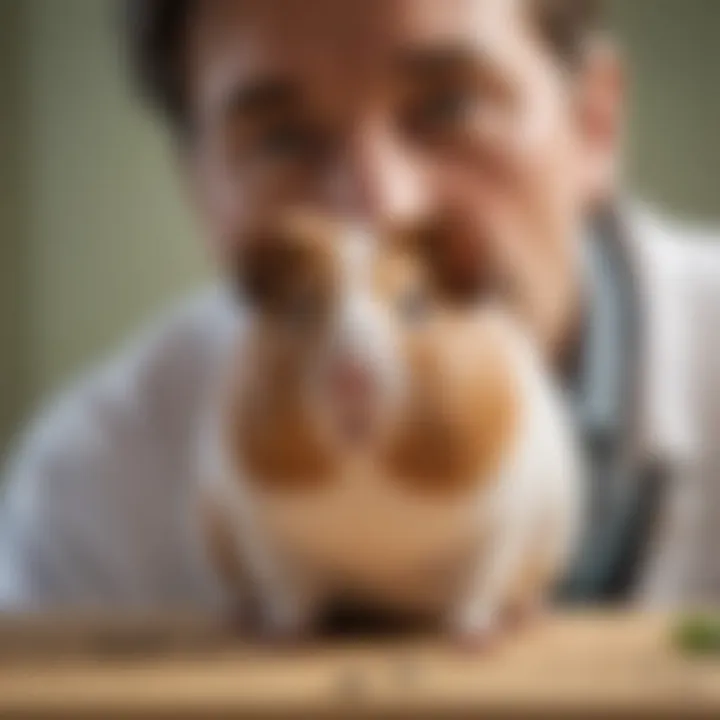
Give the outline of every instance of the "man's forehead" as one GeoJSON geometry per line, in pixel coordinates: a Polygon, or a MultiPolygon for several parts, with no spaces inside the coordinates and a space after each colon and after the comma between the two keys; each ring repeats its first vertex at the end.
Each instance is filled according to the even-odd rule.
{"type": "Polygon", "coordinates": [[[385,41],[418,40],[484,34],[510,27],[523,15],[522,10],[529,0],[206,0],[197,6],[195,22],[206,33],[212,33],[214,41],[232,41],[242,35],[246,41],[254,35],[261,35],[267,40],[283,40],[293,46],[302,46],[305,40],[316,42],[321,37],[325,46],[341,48],[355,37],[372,36],[385,41]]]}
{"type": "Polygon", "coordinates": [[[522,26],[522,9],[528,0],[211,0],[199,4],[193,30],[193,65],[224,65],[227,72],[237,72],[250,77],[269,73],[334,75],[347,76],[372,66],[386,68],[395,54],[445,46],[481,47],[502,53],[509,52],[519,35],[517,29],[522,26]]]}

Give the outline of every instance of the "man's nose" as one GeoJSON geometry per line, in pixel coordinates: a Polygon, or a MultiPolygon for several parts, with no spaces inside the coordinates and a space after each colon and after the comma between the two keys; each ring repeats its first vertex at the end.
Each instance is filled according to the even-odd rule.
{"type": "Polygon", "coordinates": [[[377,122],[369,122],[354,131],[333,160],[327,179],[327,200],[334,209],[346,216],[372,223],[390,223],[411,221],[425,212],[429,196],[427,184],[421,165],[408,149],[395,137],[390,129],[377,122]]]}

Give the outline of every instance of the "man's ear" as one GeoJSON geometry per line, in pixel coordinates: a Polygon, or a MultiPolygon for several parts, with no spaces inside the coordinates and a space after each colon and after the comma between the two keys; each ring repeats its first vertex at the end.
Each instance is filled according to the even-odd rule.
{"type": "Polygon", "coordinates": [[[614,193],[617,184],[624,132],[624,122],[625,74],[617,47],[607,37],[597,37],[589,42],[577,80],[576,103],[576,114],[581,144],[581,179],[589,210],[604,204],[614,193]]]}

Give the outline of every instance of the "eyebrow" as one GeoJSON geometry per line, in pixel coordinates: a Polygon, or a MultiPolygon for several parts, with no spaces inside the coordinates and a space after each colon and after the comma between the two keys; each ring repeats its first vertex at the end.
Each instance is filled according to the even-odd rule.
{"type": "Polygon", "coordinates": [[[400,84],[412,88],[432,87],[434,83],[453,81],[471,82],[486,91],[491,91],[495,96],[510,99],[516,96],[514,79],[485,46],[477,44],[452,43],[447,45],[415,48],[402,52],[397,58],[397,69],[400,84]]]}
{"type": "Polygon", "coordinates": [[[234,117],[259,115],[296,106],[300,101],[299,91],[290,80],[282,77],[266,77],[258,79],[246,84],[239,84],[230,91],[224,104],[225,113],[234,117]]]}
{"type": "Polygon", "coordinates": [[[401,52],[398,57],[396,65],[401,74],[411,77],[423,78],[444,73],[449,71],[478,69],[488,71],[492,68],[493,63],[489,59],[487,54],[482,49],[461,44],[451,44],[444,46],[412,49],[401,52]]]}

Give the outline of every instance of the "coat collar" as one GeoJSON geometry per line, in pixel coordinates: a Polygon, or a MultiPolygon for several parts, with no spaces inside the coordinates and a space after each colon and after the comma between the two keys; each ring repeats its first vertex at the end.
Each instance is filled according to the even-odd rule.
{"type": "Polygon", "coordinates": [[[638,342],[634,368],[636,391],[635,431],[633,441],[639,457],[664,464],[685,464],[696,455],[696,435],[688,385],[692,374],[690,362],[691,343],[688,333],[691,324],[688,320],[687,284],[684,280],[684,248],[678,237],[653,212],[642,206],[621,206],[616,216],[617,238],[625,252],[635,287],[638,311],[638,342]]]}

